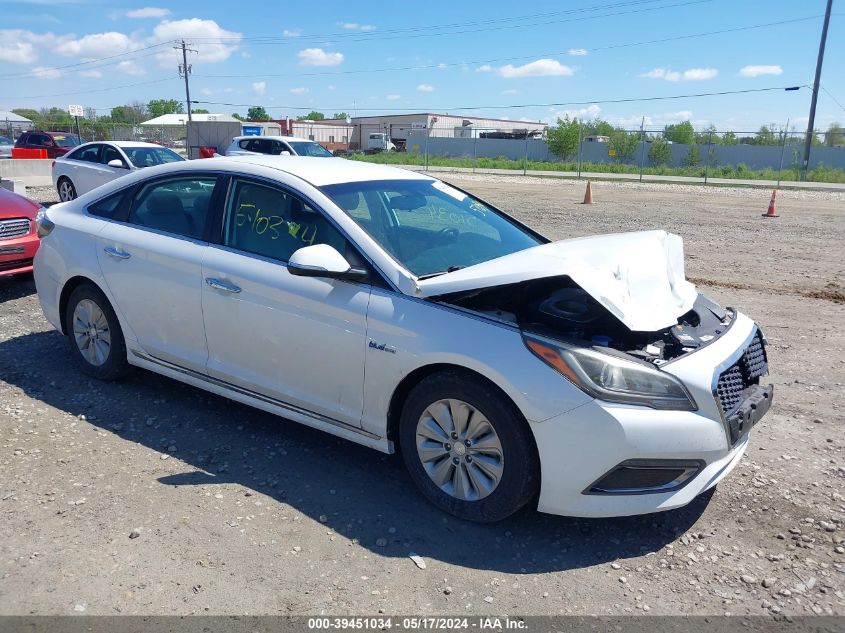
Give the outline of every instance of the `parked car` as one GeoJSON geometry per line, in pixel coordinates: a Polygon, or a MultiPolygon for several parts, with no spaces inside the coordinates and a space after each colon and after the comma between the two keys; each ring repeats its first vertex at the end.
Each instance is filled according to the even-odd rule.
{"type": "Polygon", "coordinates": [[[279,136],[241,136],[235,137],[225,152],[225,156],[252,155],[258,154],[275,155],[293,155],[317,157],[330,157],[334,155],[317,142],[302,138],[279,136]]]}
{"type": "Polygon", "coordinates": [[[34,130],[23,132],[15,143],[15,148],[32,149],[41,149],[46,150],[48,158],[55,158],[63,155],[69,152],[75,147],[81,144],[81,140],[79,135],[60,132],[47,132],[34,130]]]}
{"type": "Polygon", "coordinates": [[[9,138],[4,136],[0,136],[0,159],[7,158],[11,158],[12,154],[12,149],[14,146],[14,142],[9,138]]]}
{"type": "Polygon", "coordinates": [[[82,194],[133,171],[156,165],[184,161],[183,157],[169,149],[153,143],[111,141],[88,143],[80,146],[70,153],[54,161],[52,168],[52,179],[62,201],[71,200],[82,194]]]}
{"type": "Polygon", "coordinates": [[[0,277],[22,274],[31,272],[33,259],[39,246],[39,240],[36,230],[35,217],[40,207],[38,203],[0,187],[0,277]]]}
{"type": "Polygon", "coordinates": [[[737,465],[749,444],[750,430],[770,408],[773,387],[760,381],[767,372],[766,340],[750,317],[712,302],[685,279],[681,238],[659,230],[552,241],[475,196],[429,176],[394,168],[345,160],[246,156],[169,164],[133,173],[68,203],[39,212],[41,247],[34,264],[38,295],[47,319],[66,336],[82,370],[105,381],[124,376],[129,366],[140,367],[389,453],[400,450],[415,485],[436,506],[463,519],[496,522],[531,502],[544,512],[581,516],[633,515],[681,507],[718,483],[737,465]]]}

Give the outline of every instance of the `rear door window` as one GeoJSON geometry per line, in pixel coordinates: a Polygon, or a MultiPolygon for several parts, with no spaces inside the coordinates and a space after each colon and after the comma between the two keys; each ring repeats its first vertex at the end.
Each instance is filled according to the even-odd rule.
{"type": "Polygon", "coordinates": [[[101,145],[97,144],[81,148],[73,152],[71,156],[72,159],[82,161],[95,163],[99,161],[99,156],[101,145]]]}
{"type": "Polygon", "coordinates": [[[146,185],[136,194],[128,220],[129,223],[193,239],[203,239],[210,211],[212,195],[218,179],[212,176],[190,176],[158,181],[146,185]]]}

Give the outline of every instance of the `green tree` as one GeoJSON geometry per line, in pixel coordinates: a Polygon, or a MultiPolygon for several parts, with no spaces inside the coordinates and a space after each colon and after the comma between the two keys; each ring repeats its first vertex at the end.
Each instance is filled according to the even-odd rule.
{"type": "Polygon", "coordinates": [[[695,131],[689,120],[676,124],[666,125],[664,129],[664,136],[666,140],[676,144],[687,144],[692,145],[695,141],[695,131]]]}
{"type": "Polygon", "coordinates": [[[340,113],[335,113],[332,117],[332,119],[337,120],[346,120],[347,118],[351,118],[349,114],[345,112],[338,112],[340,113]]]}
{"type": "Polygon", "coordinates": [[[111,118],[113,122],[121,124],[136,124],[148,119],[149,115],[146,104],[138,102],[134,102],[123,106],[118,106],[111,109],[111,118]]]}
{"type": "Polygon", "coordinates": [[[694,137],[695,139],[695,143],[702,145],[711,144],[719,144],[719,138],[715,126],[712,124],[700,132],[695,133],[694,137]]]}
{"type": "Polygon", "coordinates": [[[721,139],[721,143],[727,145],[734,145],[738,144],[738,140],[736,134],[732,131],[728,131],[722,135],[721,139]]]}
{"type": "Polygon", "coordinates": [[[649,147],[648,158],[652,165],[657,166],[667,165],[671,157],[671,148],[666,139],[661,136],[658,136],[652,140],[650,149],[649,147]]]}
{"type": "Polygon", "coordinates": [[[242,121],[246,120],[243,116],[236,112],[231,114],[232,117],[240,121],[242,121]]]}
{"type": "Polygon", "coordinates": [[[700,162],[700,155],[699,150],[697,144],[693,143],[690,148],[684,160],[685,165],[690,166],[697,166],[700,162]]]}
{"type": "Polygon", "coordinates": [[[616,128],[611,131],[609,135],[610,139],[610,145],[616,150],[617,160],[628,160],[633,158],[640,141],[640,132],[627,132],[620,128],[616,128]]]}
{"type": "Polygon", "coordinates": [[[296,117],[296,120],[301,121],[305,120],[318,121],[325,120],[326,118],[324,114],[320,112],[316,111],[312,111],[307,114],[296,117]]]}
{"type": "Polygon", "coordinates": [[[151,117],[153,118],[167,114],[182,114],[184,111],[182,102],[174,99],[155,99],[148,102],[147,109],[151,117]]]}
{"type": "Polygon", "coordinates": [[[267,121],[271,120],[270,114],[268,114],[263,106],[253,106],[248,109],[247,116],[247,121],[267,121]]]}
{"type": "Polygon", "coordinates": [[[548,146],[550,151],[564,160],[576,154],[578,149],[579,129],[579,123],[577,119],[570,120],[568,116],[563,119],[557,118],[557,124],[548,128],[548,146]]]}
{"type": "Polygon", "coordinates": [[[830,147],[842,146],[845,145],[845,131],[841,125],[837,122],[832,122],[827,131],[825,140],[825,144],[830,147]]]}
{"type": "Polygon", "coordinates": [[[195,108],[197,109],[192,109],[192,113],[195,114],[209,114],[209,110],[201,108],[195,108]]]}
{"type": "Polygon", "coordinates": [[[753,139],[751,144],[758,145],[778,145],[780,141],[779,133],[775,129],[775,125],[767,126],[765,125],[760,127],[753,139]]]}

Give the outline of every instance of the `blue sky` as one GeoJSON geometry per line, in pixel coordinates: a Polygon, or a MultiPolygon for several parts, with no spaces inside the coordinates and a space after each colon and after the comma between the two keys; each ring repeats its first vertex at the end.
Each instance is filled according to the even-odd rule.
{"type": "MultiPolygon", "coordinates": [[[[370,114],[388,110],[459,112],[455,108],[483,106],[469,114],[551,121],[563,114],[601,118],[636,128],[643,116],[652,128],[688,118],[698,127],[713,123],[720,129],[755,130],[764,123],[806,127],[811,90],[777,91],[660,101],[549,106],[543,104],[601,101],[812,84],[825,0],[746,2],[731,0],[594,0],[511,2],[335,2],[305,3],[271,2],[247,5],[211,0],[148,5],[92,0],[0,0],[3,22],[0,31],[0,108],[57,106],[78,103],[105,113],[113,106],[156,98],[184,98],[184,87],[176,72],[177,58],[171,40],[184,37],[198,52],[190,54],[192,100],[265,106],[273,116],[294,116],[309,110],[370,114]],[[743,30],[646,44],[642,42],[733,29],[743,30]],[[494,106],[538,104],[522,108],[494,106]]],[[[826,129],[831,121],[844,122],[845,86],[845,14],[834,5],[819,101],[816,128],[826,129]]],[[[212,112],[246,112],[246,107],[202,104],[212,112]]]]}

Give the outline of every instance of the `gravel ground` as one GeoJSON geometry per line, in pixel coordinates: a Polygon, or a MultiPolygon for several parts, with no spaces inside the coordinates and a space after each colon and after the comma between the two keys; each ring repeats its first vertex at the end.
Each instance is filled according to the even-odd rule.
{"type": "MultiPolygon", "coordinates": [[[[146,372],[138,372],[120,384],[103,384],[86,379],[73,367],[65,341],[43,320],[31,280],[0,280],[0,614],[315,614],[319,613],[532,614],[845,614],[845,470],[842,398],[845,375],[842,292],[845,201],[841,194],[795,191],[780,193],[777,219],[760,218],[768,203],[767,191],[621,183],[595,184],[595,205],[582,207],[583,183],[486,176],[447,178],[487,199],[555,238],[624,230],[665,228],[684,236],[689,275],[718,300],[757,317],[768,336],[776,395],[773,411],[754,429],[750,451],[734,473],[713,492],[681,510],[641,517],[591,520],[547,516],[527,509],[501,524],[481,527],[444,516],[417,496],[397,457],[377,453],[146,372]],[[425,560],[424,570],[409,558],[411,552],[425,560]]],[[[47,189],[29,192],[47,203],[54,194],[47,189]]]]}

